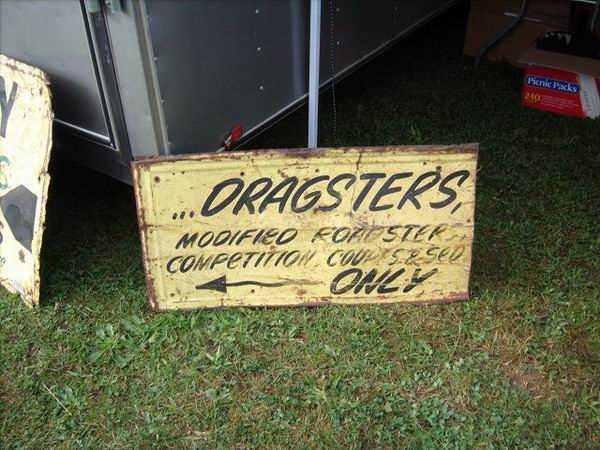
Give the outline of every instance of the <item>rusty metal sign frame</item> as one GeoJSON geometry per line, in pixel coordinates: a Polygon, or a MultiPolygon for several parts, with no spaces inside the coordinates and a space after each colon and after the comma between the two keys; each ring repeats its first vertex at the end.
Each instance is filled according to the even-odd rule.
{"type": "MultiPolygon", "coordinates": [[[[423,304],[446,303],[468,299],[468,286],[471,267],[474,226],[475,194],[478,148],[477,143],[464,145],[272,150],[259,150],[244,152],[193,154],[181,157],[177,156],[139,159],[132,163],[132,169],[148,295],[152,309],[157,311],[235,306],[309,306],[334,304],[413,303],[423,304]],[[208,222],[199,214],[180,212],[183,200],[171,191],[190,189],[198,194],[200,185],[216,176],[213,172],[221,170],[224,180],[237,175],[251,177],[267,170],[281,175],[281,180],[299,170],[302,176],[307,175],[307,168],[321,174],[351,166],[354,174],[363,176],[370,164],[393,173],[402,172],[403,167],[411,168],[416,178],[419,168],[437,183],[450,177],[458,171],[468,173],[454,193],[460,201],[453,204],[454,208],[447,213],[455,229],[461,229],[463,243],[459,266],[448,279],[441,280],[434,292],[405,295],[401,291],[393,295],[352,295],[341,298],[335,295],[315,295],[310,292],[312,285],[321,290],[333,281],[318,280],[320,270],[313,268],[317,280],[299,278],[292,288],[275,276],[268,277],[269,282],[259,282],[218,272],[186,283],[194,283],[197,291],[208,296],[200,299],[170,300],[165,292],[164,274],[160,269],[167,261],[158,249],[170,232],[170,249],[177,240],[172,236],[182,234],[176,229],[183,223],[205,229],[220,228],[219,222],[208,222]],[[284,296],[290,300],[265,295],[263,301],[253,298],[255,285],[258,292],[266,286],[288,292],[284,296]],[[206,173],[201,177],[186,178],[195,182],[178,181],[191,176],[197,169],[206,173]],[[231,287],[247,293],[232,297],[231,287]],[[158,220],[155,211],[162,211],[162,215],[158,220]]],[[[394,208],[381,223],[364,211],[361,218],[349,213],[348,223],[381,228],[395,226],[395,219],[409,224],[412,217],[427,217],[424,212],[414,208],[412,212],[400,214],[394,208]]],[[[364,287],[367,281],[377,283],[365,268],[363,281],[357,274],[358,284],[364,287]]],[[[419,267],[412,267],[412,281],[427,273],[419,267]]],[[[242,213],[226,223],[246,223],[242,213]]],[[[182,292],[177,285],[169,295],[174,298],[176,292],[182,292]]],[[[405,288],[411,283],[407,268],[405,288]]],[[[390,191],[400,192],[390,184],[386,184],[390,191]]],[[[318,218],[318,223],[327,224],[327,219],[318,218]]],[[[341,212],[334,219],[340,224],[341,212]]],[[[433,231],[435,223],[427,229],[433,231]]],[[[403,175],[395,178],[407,178],[403,175]]]]}

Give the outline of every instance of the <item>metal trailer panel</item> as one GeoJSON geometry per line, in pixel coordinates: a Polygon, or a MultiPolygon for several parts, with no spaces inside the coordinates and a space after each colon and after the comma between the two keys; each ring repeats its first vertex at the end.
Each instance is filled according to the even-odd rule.
{"type": "MultiPolygon", "coordinates": [[[[147,18],[161,102],[164,112],[169,154],[209,151],[219,148],[229,131],[239,122],[247,130],[252,130],[305,97],[308,87],[309,1],[300,0],[230,0],[226,1],[178,2],[176,8],[168,0],[146,0],[147,18]]],[[[321,35],[321,81],[332,77],[330,56],[333,44],[336,76],[342,73],[382,46],[411,29],[414,25],[455,2],[447,0],[426,0],[418,2],[406,2],[395,0],[382,0],[375,2],[358,2],[354,0],[323,1],[321,35]]]]}
{"type": "Polygon", "coordinates": [[[0,53],[40,68],[49,74],[53,95],[53,105],[57,121],[78,130],[101,142],[110,143],[110,132],[104,110],[100,82],[97,78],[86,25],[81,3],[77,0],[27,1],[9,1],[0,1],[0,53]]]}
{"type": "Polygon", "coordinates": [[[115,75],[119,89],[124,118],[127,128],[129,144],[135,157],[143,157],[161,155],[167,147],[162,109],[159,103],[158,92],[148,35],[145,7],[144,1],[123,2],[123,13],[108,13],[104,14],[108,34],[111,40],[111,52],[115,75]]]}
{"type": "MultiPolygon", "coordinates": [[[[352,0],[335,0],[334,34],[335,38],[334,47],[336,66],[336,72],[345,70],[381,46],[405,34],[435,14],[451,6],[456,1],[442,0],[422,0],[416,1],[394,0],[381,0],[368,2],[352,0]]],[[[324,21],[322,33],[324,49],[330,51],[331,26],[329,11],[324,11],[328,18],[324,21]]],[[[323,68],[322,79],[327,79],[332,76],[328,66],[323,68]]],[[[330,0],[324,0],[324,5],[328,4],[330,0]]]]}
{"type": "Polygon", "coordinates": [[[148,0],[146,4],[151,38],[166,121],[170,154],[215,150],[220,147],[227,133],[238,123],[249,129],[307,92],[307,74],[308,42],[306,2],[285,0],[274,2],[270,0],[251,1],[245,0],[182,2],[175,9],[170,1],[148,0]]]}

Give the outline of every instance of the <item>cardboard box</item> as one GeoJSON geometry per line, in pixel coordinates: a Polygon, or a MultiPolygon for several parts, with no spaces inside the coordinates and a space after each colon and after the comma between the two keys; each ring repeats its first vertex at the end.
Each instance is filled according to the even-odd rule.
{"type": "Polygon", "coordinates": [[[570,116],[595,118],[600,116],[600,60],[590,59],[529,48],[517,62],[526,66],[524,78],[522,102],[524,106],[570,116]]]}
{"type": "MultiPolygon", "coordinates": [[[[494,47],[487,53],[486,57],[491,60],[505,60],[514,64],[518,65],[517,61],[524,51],[533,45],[537,38],[548,31],[567,30],[570,12],[569,7],[570,2],[563,0],[530,0],[526,15],[519,24],[494,47]]],[[[472,0],[467,32],[464,49],[464,53],[471,56],[477,56],[486,45],[514,21],[521,8],[521,0],[472,0]]]]}

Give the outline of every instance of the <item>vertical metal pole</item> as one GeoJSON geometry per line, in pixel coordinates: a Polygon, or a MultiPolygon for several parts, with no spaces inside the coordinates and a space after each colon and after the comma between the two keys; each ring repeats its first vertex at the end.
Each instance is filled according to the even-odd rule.
{"type": "Polygon", "coordinates": [[[321,0],[311,0],[310,23],[310,47],[309,70],[309,98],[308,137],[308,148],[316,148],[318,143],[318,119],[319,97],[320,44],[321,16],[321,0]]]}

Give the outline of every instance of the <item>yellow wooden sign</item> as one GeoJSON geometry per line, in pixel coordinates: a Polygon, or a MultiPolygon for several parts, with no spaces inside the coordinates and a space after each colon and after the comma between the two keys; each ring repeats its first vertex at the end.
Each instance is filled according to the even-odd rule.
{"type": "Polygon", "coordinates": [[[442,146],[281,150],[190,155],[185,157],[142,160],[132,163],[149,296],[153,307],[158,310],[187,309],[204,307],[345,304],[408,302],[434,303],[467,299],[473,237],[477,144],[442,146]]]}
{"type": "Polygon", "coordinates": [[[47,192],[50,179],[47,171],[52,139],[52,118],[51,101],[47,78],[42,71],[0,55],[0,283],[11,291],[18,293],[30,307],[39,303],[39,258],[43,233],[47,192]]]}

